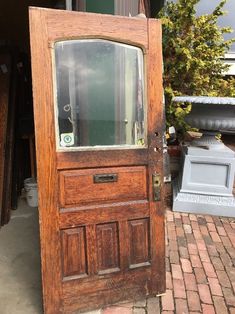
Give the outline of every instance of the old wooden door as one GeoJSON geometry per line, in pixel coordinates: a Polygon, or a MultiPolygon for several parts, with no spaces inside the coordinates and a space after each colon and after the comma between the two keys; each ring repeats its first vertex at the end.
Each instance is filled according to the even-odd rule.
{"type": "Polygon", "coordinates": [[[95,308],[122,300],[139,299],[144,296],[162,293],[165,288],[164,243],[164,211],[160,188],[162,172],[162,76],[161,27],[159,21],[150,19],[117,17],[106,15],[30,8],[31,49],[38,176],[39,192],[40,226],[43,292],[45,313],[72,313],[76,311],[95,308]]]}

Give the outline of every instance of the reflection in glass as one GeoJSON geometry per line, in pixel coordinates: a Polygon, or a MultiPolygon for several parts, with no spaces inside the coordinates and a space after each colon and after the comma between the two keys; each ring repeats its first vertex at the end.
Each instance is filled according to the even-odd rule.
{"type": "Polygon", "coordinates": [[[144,112],[143,54],[141,49],[131,46],[110,41],[97,39],[88,39],[84,40],[75,40],[59,42],[55,44],[56,89],[58,123],[59,135],[59,147],[127,145],[138,145],[143,146],[145,141],[144,112]]]}

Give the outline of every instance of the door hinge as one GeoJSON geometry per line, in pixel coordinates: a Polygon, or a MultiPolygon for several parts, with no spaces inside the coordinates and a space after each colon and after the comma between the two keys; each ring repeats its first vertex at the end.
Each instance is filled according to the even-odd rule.
{"type": "Polygon", "coordinates": [[[156,201],[160,201],[161,197],[161,178],[160,174],[153,174],[152,176],[153,192],[153,200],[156,201]]]}

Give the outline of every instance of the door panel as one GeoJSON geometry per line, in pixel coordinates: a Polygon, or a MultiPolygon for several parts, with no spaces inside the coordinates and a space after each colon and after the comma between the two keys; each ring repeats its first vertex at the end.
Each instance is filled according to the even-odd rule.
{"type": "Polygon", "coordinates": [[[62,247],[63,274],[63,277],[75,276],[80,277],[88,274],[87,266],[87,255],[86,244],[85,227],[77,227],[79,228],[74,228],[61,231],[62,247]]]}
{"type": "Polygon", "coordinates": [[[146,182],[147,180],[146,167],[120,167],[118,168],[92,169],[81,170],[65,171],[60,172],[60,190],[61,206],[67,206],[75,204],[83,205],[88,204],[94,204],[123,201],[122,202],[134,200],[142,200],[147,199],[147,187],[146,182]]]}
{"type": "Polygon", "coordinates": [[[136,300],[147,295],[154,295],[165,291],[164,234],[164,210],[161,199],[154,201],[152,179],[153,174],[162,174],[162,127],[163,123],[162,94],[161,28],[158,20],[117,17],[104,15],[30,8],[30,24],[35,122],[39,194],[40,233],[42,264],[42,277],[45,314],[74,313],[74,312],[92,309],[123,300],[136,300]],[[91,60],[96,48],[101,52],[100,58],[91,60]],[[108,73],[105,69],[103,57],[107,58],[108,73]]]}

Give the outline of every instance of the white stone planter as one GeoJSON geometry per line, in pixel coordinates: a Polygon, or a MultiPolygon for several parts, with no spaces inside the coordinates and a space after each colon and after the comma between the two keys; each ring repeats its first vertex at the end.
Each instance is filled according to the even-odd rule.
{"type": "Polygon", "coordinates": [[[173,189],[174,193],[173,210],[197,213],[212,214],[223,216],[235,217],[235,199],[232,192],[235,172],[235,153],[221,142],[215,139],[215,134],[222,130],[227,131],[235,130],[235,98],[217,97],[197,97],[183,96],[181,97],[175,97],[173,101],[180,102],[188,102],[192,103],[192,110],[185,120],[191,126],[199,129],[204,134],[201,138],[193,141],[190,145],[185,147],[183,155],[183,168],[180,175],[174,183],[173,189]]]}

